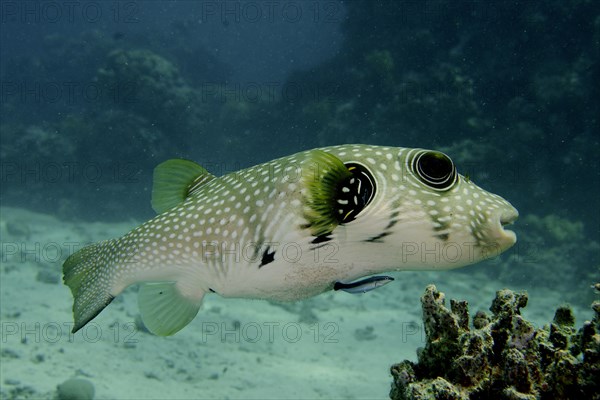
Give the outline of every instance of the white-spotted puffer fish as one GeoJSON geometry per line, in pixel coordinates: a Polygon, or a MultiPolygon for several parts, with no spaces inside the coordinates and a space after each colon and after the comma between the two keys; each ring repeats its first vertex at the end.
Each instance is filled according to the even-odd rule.
{"type": "Polygon", "coordinates": [[[63,265],[64,281],[74,296],[74,333],[91,320],[128,286],[142,282],[138,296],[142,319],[147,328],[158,335],[171,335],[183,328],[195,317],[207,292],[223,296],[290,301],[311,297],[332,289],[359,292],[371,290],[390,281],[390,277],[371,275],[394,270],[450,269],[474,263],[497,255],[516,243],[516,234],[503,228],[518,217],[518,211],[506,200],[482,189],[458,173],[451,159],[443,153],[429,150],[361,145],[342,145],[305,151],[219,177],[214,176],[194,162],[179,159],[166,161],[155,168],[152,205],[158,215],[120,238],[89,245],[69,257],[63,265]]]}

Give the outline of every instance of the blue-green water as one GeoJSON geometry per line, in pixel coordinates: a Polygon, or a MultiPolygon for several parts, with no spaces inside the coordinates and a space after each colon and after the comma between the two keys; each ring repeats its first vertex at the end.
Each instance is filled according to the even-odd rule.
{"type": "Polygon", "coordinates": [[[42,2],[5,0],[0,3],[0,78],[1,322],[1,398],[51,398],[57,385],[74,376],[94,383],[99,398],[386,398],[390,387],[389,365],[415,355],[416,348],[424,344],[419,297],[427,283],[434,283],[450,297],[468,300],[473,309],[488,307],[496,290],[506,287],[531,293],[526,316],[539,325],[549,321],[557,305],[567,302],[574,306],[579,323],[591,317],[592,285],[600,277],[600,91],[600,3],[589,1],[326,1],[123,1],[42,2]],[[154,215],[150,203],[153,168],[173,156],[195,160],[217,176],[303,150],[342,142],[440,149],[452,158],[459,171],[479,185],[508,199],[521,213],[514,227],[518,244],[495,260],[445,273],[397,272],[393,284],[358,297],[334,292],[290,305],[209,297],[196,321],[175,337],[159,338],[142,331],[133,288],[117,299],[94,322],[92,329],[70,336],[72,293],[61,283],[61,265],[68,255],[83,244],[119,236],[154,215]]]}

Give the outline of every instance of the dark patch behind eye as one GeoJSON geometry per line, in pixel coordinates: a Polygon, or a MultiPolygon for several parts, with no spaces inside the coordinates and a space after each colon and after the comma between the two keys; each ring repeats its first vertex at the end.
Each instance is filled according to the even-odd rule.
{"type": "Polygon", "coordinates": [[[341,223],[348,223],[355,219],[360,212],[371,202],[375,194],[376,190],[375,180],[367,168],[359,164],[353,163],[344,164],[352,174],[350,177],[339,183],[336,192],[336,196],[334,205],[335,213],[335,218],[341,223]]]}

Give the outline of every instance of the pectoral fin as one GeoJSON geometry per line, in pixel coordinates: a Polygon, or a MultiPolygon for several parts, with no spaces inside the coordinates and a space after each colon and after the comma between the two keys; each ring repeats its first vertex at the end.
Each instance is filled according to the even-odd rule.
{"type": "Polygon", "coordinates": [[[163,282],[161,283],[146,283],[142,285],[138,294],[138,301],[143,323],[153,333],[160,336],[168,336],[174,334],[183,328],[194,319],[200,308],[204,293],[198,293],[192,298],[184,296],[179,289],[176,282],[163,282]]]}

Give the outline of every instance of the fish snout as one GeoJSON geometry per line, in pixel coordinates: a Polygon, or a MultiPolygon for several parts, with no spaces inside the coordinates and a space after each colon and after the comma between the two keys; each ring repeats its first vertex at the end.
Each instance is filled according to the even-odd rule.
{"type": "Polygon", "coordinates": [[[515,232],[511,230],[506,229],[506,226],[511,225],[516,221],[519,215],[518,210],[508,203],[506,208],[500,210],[494,217],[495,222],[496,226],[496,232],[498,232],[496,239],[499,241],[499,245],[504,249],[508,248],[515,244],[517,239],[515,232]]]}

